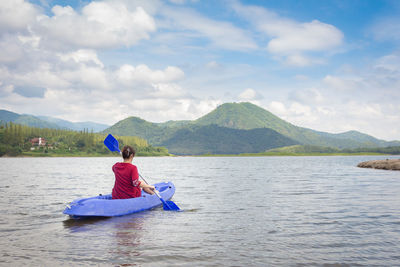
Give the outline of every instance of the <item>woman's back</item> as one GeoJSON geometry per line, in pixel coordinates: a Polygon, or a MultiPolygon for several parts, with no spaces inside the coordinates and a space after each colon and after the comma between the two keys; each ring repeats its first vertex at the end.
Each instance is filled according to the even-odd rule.
{"type": "Polygon", "coordinates": [[[116,163],[112,168],[115,175],[115,182],[114,187],[112,191],[112,199],[121,199],[132,198],[141,196],[141,191],[140,184],[138,171],[136,166],[130,163],[121,162],[123,163],[116,163]]]}

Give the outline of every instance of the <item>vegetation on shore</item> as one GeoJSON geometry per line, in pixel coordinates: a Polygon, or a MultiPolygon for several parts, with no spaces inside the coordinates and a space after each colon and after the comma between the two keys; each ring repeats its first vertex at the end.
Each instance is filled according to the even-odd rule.
{"type": "MultiPolygon", "coordinates": [[[[0,125],[0,156],[111,156],[116,154],[109,151],[103,143],[106,135],[90,132],[88,130],[78,131],[31,127],[23,125],[11,123],[7,123],[4,125],[0,125]],[[41,143],[39,144],[32,141],[41,137],[41,143]]],[[[116,136],[120,146],[127,145],[133,146],[137,152],[137,156],[169,156],[168,150],[163,147],[154,147],[148,144],[146,140],[142,138],[134,136],[116,136]]]]}

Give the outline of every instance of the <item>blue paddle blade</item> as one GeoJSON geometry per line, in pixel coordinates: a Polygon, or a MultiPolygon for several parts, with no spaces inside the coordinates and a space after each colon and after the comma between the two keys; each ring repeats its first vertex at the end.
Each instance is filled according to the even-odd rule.
{"type": "Polygon", "coordinates": [[[105,139],[104,142],[105,146],[111,151],[116,151],[121,152],[119,148],[118,140],[114,138],[110,133],[105,139]]]}
{"type": "Polygon", "coordinates": [[[160,197],[161,202],[162,200],[163,205],[163,209],[166,210],[178,211],[181,209],[172,201],[166,201],[160,197]]]}
{"type": "Polygon", "coordinates": [[[181,209],[172,201],[166,201],[166,202],[168,206],[166,209],[165,205],[163,205],[163,209],[165,210],[169,210],[178,211],[181,209]]]}

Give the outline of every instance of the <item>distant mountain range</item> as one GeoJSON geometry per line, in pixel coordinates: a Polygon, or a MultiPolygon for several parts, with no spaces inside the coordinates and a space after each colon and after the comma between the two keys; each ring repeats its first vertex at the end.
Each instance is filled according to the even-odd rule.
{"type": "Polygon", "coordinates": [[[13,123],[25,125],[33,127],[43,128],[66,129],[78,131],[85,129],[88,129],[89,131],[93,130],[93,132],[99,132],[109,127],[109,125],[91,122],[72,122],[64,120],[51,117],[43,116],[36,116],[24,114],[19,114],[5,110],[0,110],[0,123],[4,123],[13,122],[13,123]]]}
{"type": "Polygon", "coordinates": [[[152,123],[136,117],[129,117],[104,130],[103,133],[109,133],[124,136],[139,136],[148,140],[149,144],[167,147],[171,153],[176,154],[226,154],[251,153],[263,152],[269,149],[295,145],[308,145],[343,149],[347,148],[400,146],[400,141],[389,142],[377,139],[369,135],[354,131],[337,134],[333,134],[296,126],[279,118],[263,108],[250,103],[227,103],[218,107],[213,111],[194,121],[171,121],[163,123],[152,123]]]}

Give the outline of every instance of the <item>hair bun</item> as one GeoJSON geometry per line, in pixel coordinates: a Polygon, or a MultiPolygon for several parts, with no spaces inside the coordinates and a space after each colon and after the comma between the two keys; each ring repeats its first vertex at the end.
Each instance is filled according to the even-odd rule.
{"type": "Polygon", "coordinates": [[[134,148],[133,148],[130,146],[124,146],[122,152],[122,156],[124,159],[128,159],[132,154],[134,156],[135,155],[135,151],[134,148]]]}

